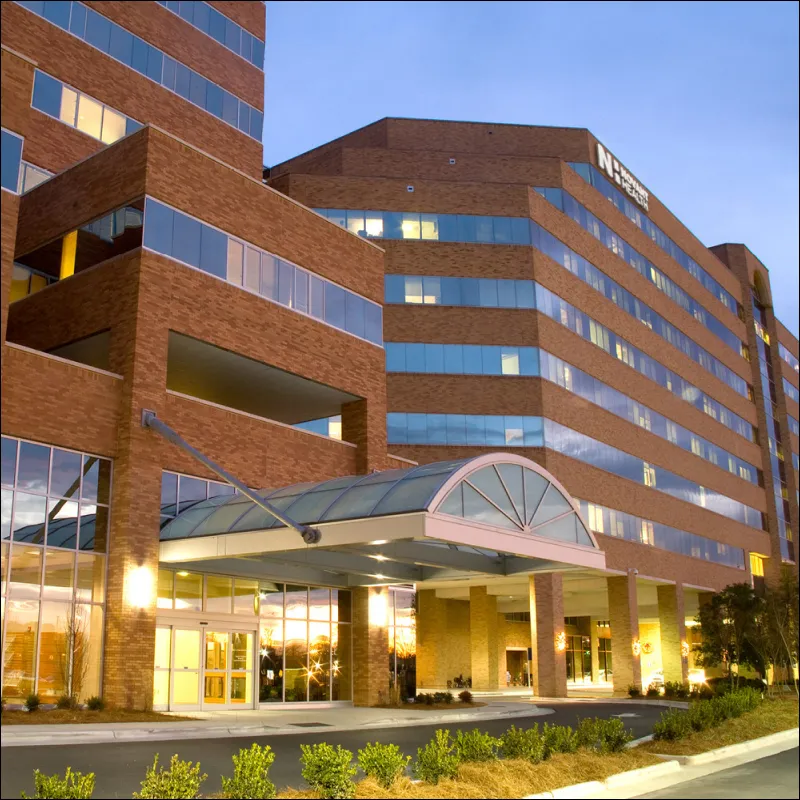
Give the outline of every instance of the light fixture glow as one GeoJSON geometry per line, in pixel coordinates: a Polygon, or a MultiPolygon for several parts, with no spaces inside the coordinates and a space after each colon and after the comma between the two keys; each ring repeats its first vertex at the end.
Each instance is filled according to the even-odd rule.
{"type": "MultiPolygon", "coordinates": [[[[388,611],[388,591],[383,589],[370,592],[369,601],[369,626],[382,627],[387,627],[388,611]]],[[[378,578],[381,576],[374,576],[378,578]]]]}
{"type": "Polygon", "coordinates": [[[180,577],[187,577],[190,573],[187,571],[180,571],[176,574],[180,577]]]}
{"type": "Polygon", "coordinates": [[[689,643],[685,640],[681,642],[681,654],[683,658],[688,658],[690,651],[689,643]]]}
{"type": "Polygon", "coordinates": [[[376,554],[378,555],[373,555],[370,557],[379,562],[383,562],[387,561],[387,557],[384,556],[380,554],[376,554]]]}
{"type": "Polygon", "coordinates": [[[131,570],[126,577],[126,586],[125,594],[128,604],[135,608],[146,608],[151,604],[153,596],[153,575],[151,570],[145,566],[141,566],[131,570]]]}
{"type": "Polygon", "coordinates": [[[638,639],[634,639],[632,643],[632,652],[635,657],[639,657],[641,653],[641,648],[642,650],[641,644],[638,639]]]}
{"type": "Polygon", "coordinates": [[[384,545],[388,543],[388,540],[380,539],[378,540],[374,540],[368,543],[371,545],[379,546],[380,545],[384,545]]]}
{"type": "Polygon", "coordinates": [[[557,634],[555,641],[556,650],[559,652],[565,652],[567,645],[567,640],[566,633],[562,631],[557,634]]]}

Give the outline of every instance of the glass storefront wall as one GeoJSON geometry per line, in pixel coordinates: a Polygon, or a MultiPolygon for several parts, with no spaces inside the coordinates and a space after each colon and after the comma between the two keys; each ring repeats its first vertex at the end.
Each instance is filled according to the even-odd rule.
{"type": "Polygon", "coordinates": [[[2,696],[16,705],[35,692],[45,704],[67,693],[82,701],[101,692],[101,678],[107,544],[112,465],[109,459],[3,436],[2,443],[2,629],[3,639],[2,696]]]}
{"type": "Polygon", "coordinates": [[[412,589],[390,588],[389,593],[388,626],[389,656],[389,688],[398,687],[401,699],[416,695],[416,613],[417,607],[416,594],[412,589]]]}
{"type": "Polygon", "coordinates": [[[212,704],[230,706],[255,703],[348,701],[352,699],[351,642],[351,592],[341,590],[160,569],[158,580],[158,607],[164,615],[157,636],[154,681],[154,706],[163,707],[182,705],[212,704]],[[216,616],[201,631],[200,614],[216,616]],[[169,611],[182,612],[180,618],[169,616],[169,611]]]}

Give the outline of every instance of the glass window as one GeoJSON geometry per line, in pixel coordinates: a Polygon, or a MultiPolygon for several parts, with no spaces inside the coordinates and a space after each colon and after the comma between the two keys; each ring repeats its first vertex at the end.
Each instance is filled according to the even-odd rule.
{"type": "Polygon", "coordinates": [[[345,294],[345,306],[346,330],[351,333],[362,338],[365,338],[365,321],[364,317],[365,305],[365,301],[361,298],[349,292],[345,294]]]}
{"type": "Polygon", "coordinates": [[[174,92],[175,84],[177,63],[172,59],[166,56],[163,58],[163,73],[161,81],[162,85],[174,92]]]}
{"type": "Polygon", "coordinates": [[[178,509],[179,513],[199,501],[206,499],[207,493],[207,482],[203,480],[183,475],[181,475],[179,482],[179,505],[178,509]]]}
{"type": "Polygon", "coordinates": [[[229,237],[227,239],[227,270],[226,277],[229,282],[238,285],[242,285],[243,281],[243,262],[244,246],[239,242],[229,237]]]}
{"type": "MultiPolygon", "coordinates": [[[[0,149],[2,156],[2,161],[0,173],[0,182],[3,188],[12,192],[18,192],[19,173],[22,153],[23,139],[4,130],[2,130],[2,145],[0,149]]],[[[34,98],[37,92],[34,88],[34,98]]]]}
{"type": "Polygon", "coordinates": [[[286,585],[286,589],[285,614],[286,618],[301,619],[306,619],[308,612],[308,598],[307,587],[303,586],[286,585]]]}
{"type": "Polygon", "coordinates": [[[260,702],[281,702],[283,698],[283,623],[281,619],[262,623],[260,631],[260,644],[259,648],[260,664],[260,681],[259,698],[260,702]]]}
{"type": "MultiPolygon", "coordinates": [[[[184,571],[175,572],[175,610],[202,611],[203,583],[203,575],[191,573],[184,571]]],[[[176,668],[179,666],[176,662],[176,668]]]]}
{"type": "Polygon", "coordinates": [[[185,66],[179,62],[175,63],[175,84],[174,91],[182,97],[188,100],[190,99],[190,94],[191,78],[192,72],[185,66]]]}
{"type": "Polygon", "coordinates": [[[277,260],[278,272],[278,287],[277,300],[283,305],[290,307],[292,306],[292,302],[294,287],[294,274],[295,270],[293,265],[281,260],[277,260]]]}
{"type": "Polygon", "coordinates": [[[224,279],[227,277],[227,267],[228,237],[219,231],[206,225],[202,225],[201,236],[200,268],[211,274],[224,279]]]}
{"type": "Polygon", "coordinates": [[[39,617],[39,602],[35,600],[21,600],[9,599],[5,611],[6,622],[4,656],[3,697],[7,699],[24,699],[34,691],[36,655],[36,645],[39,617]]]}
{"type": "Polygon", "coordinates": [[[221,613],[230,614],[232,609],[232,590],[233,582],[231,578],[211,575],[206,576],[206,604],[205,611],[212,613],[221,613]]]}
{"type": "Polygon", "coordinates": [[[13,545],[11,549],[10,582],[9,586],[11,597],[25,599],[39,597],[42,578],[42,564],[43,548],[33,548],[23,545],[13,545]]]}
{"type": "Polygon", "coordinates": [[[172,256],[174,213],[172,209],[149,198],[146,201],[144,242],[145,246],[154,251],[168,256],[172,256]]]}
{"type": "Polygon", "coordinates": [[[133,54],[133,37],[129,32],[114,24],[111,29],[110,36],[110,41],[109,54],[113,57],[131,67],[133,54]]]}
{"type": "Polygon", "coordinates": [[[206,88],[208,83],[205,78],[193,71],[190,71],[189,101],[202,108],[206,108],[206,88]]]}
{"type": "Polygon", "coordinates": [[[77,555],[76,586],[76,599],[81,602],[104,603],[104,590],[106,561],[104,556],[80,552],[77,555]]]}
{"type": "Polygon", "coordinates": [[[107,107],[103,109],[102,130],[101,140],[107,144],[113,143],[126,135],[126,118],[122,115],[114,111],[107,107]]]}
{"type": "Polygon", "coordinates": [[[76,128],[76,118],[78,103],[78,93],[62,85],[61,92],[61,100],[59,114],[59,119],[66,124],[76,128]]]}
{"type": "Polygon", "coordinates": [[[261,582],[259,589],[260,598],[259,603],[260,613],[262,617],[283,617],[284,599],[283,585],[265,582],[261,582]]]}
{"type": "Polygon", "coordinates": [[[236,578],[234,582],[234,613],[244,615],[255,615],[259,613],[259,588],[257,580],[253,580],[240,578],[236,578]]]}
{"type": "MultiPolygon", "coordinates": [[[[148,53],[151,48],[142,40],[138,37],[133,36],[132,39],[132,53],[130,66],[140,74],[147,75],[148,53]]],[[[172,80],[174,84],[174,67],[172,73],[172,80]]]]}
{"type": "Polygon", "coordinates": [[[201,223],[177,211],[174,218],[174,230],[172,256],[177,259],[196,267],[200,267],[201,237],[201,223]]]}
{"type": "Polygon", "coordinates": [[[45,556],[45,564],[43,590],[44,598],[71,600],[75,566],[75,553],[70,551],[47,548],[45,556]]]}
{"type": "Polygon", "coordinates": [[[61,497],[79,497],[82,460],[81,454],[54,448],[52,454],[51,476],[49,494],[61,497]]]}
{"type": "Polygon", "coordinates": [[[78,529],[78,503],[61,500],[52,500],[48,500],[48,519],[47,542],[50,546],[76,548],[78,529]]]}
{"type": "Polygon", "coordinates": [[[14,486],[16,468],[16,462],[18,445],[17,440],[7,437],[2,437],[2,484],[9,486],[14,486]]]}
{"type": "Polygon", "coordinates": [[[287,619],[285,626],[285,702],[306,701],[307,695],[308,657],[307,622],[294,619],[287,619]]]}
{"type": "Polygon", "coordinates": [[[330,620],[330,589],[323,589],[311,588],[309,591],[309,618],[312,620],[330,620]]]}
{"type": "Polygon", "coordinates": [[[245,251],[245,286],[252,291],[258,293],[261,287],[261,278],[260,269],[261,257],[258,251],[248,246],[245,251]]]}
{"type": "Polygon", "coordinates": [[[223,110],[222,119],[234,127],[238,127],[238,109],[239,101],[232,95],[228,92],[223,90],[223,110]]]}
{"type": "Polygon", "coordinates": [[[17,481],[17,487],[43,493],[48,491],[48,476],[50,464],[50,447],[22,441],[20,445],[17,481]]]}
{"type": "Polygon", "coordinates": [[[111,23],[108,19],[95,12],[91,9],[87,9],[87,19],[86,24],[85,39],[88,43],[104,52],[109,53],[111,23]]]}
{"type": "Polygon", "coordinates": [[[81,499],[108,505],[110,498],[111,464],[109,460],[92,456],[84,455],[82,490],[81,499]]]}
{"type": "Polygon", "coordinates": [[[345,329],[345,293],[343,289],[330,283],[325,283],[325,320],[328,324],[341,329],[345,329]]]}

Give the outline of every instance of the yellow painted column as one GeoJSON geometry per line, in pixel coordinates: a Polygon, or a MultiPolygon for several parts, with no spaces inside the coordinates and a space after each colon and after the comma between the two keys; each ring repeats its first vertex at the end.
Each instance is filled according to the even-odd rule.
{"type": "Polygon", "coordinates": [[[68,233],[63,237],[59,280],[62,280],[73,275],[75,271],[75,266],[77,242],[78,230],[68,233]]]}

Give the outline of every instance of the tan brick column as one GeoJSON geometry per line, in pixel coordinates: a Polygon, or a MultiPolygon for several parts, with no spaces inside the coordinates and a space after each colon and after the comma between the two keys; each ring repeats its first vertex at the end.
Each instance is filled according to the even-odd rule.
{"type": "Polygon", "coordinates": [[[682,644],[686,639],[684,597],[682,583],[673,585],[661,585],[657,587],[658,608],[660,628],[661,655],[665,681],[682,682],[688,681],[688,659],[682,655],[682,644]]]}
{"type": "Polygon", "coordinates": [[[590,616],[590,637],[591,659],[591,674],[593,683],[599,682],[599,640],[597,622],[596,618],[590,616]]]}
{"type": "Polygon", "coordinates": [[[356,468],[358,475],[387,468],[386,413],[385,396],[373,398],[369,401],[359,400],[344,404],[341,409],[342,419],[342,436],[343,440],[357,445],[356,468]]]}
{"type": "Polygon", "coordinates": [[[445,645],[447,633],[447,602],[437,597],[435,590],[418,590],[417,595],[418,605],[416,619],[417,653],[416,660],[417,669],[416,676],[418,689],[445,688],[447,679],[446,672],[445,645]]]}
{"type": "Polygon", "coordinates": [[[360,587],[353,590],[353,705],[365,707],[377,705],[388,700],[389,681],[388,620],[389,589],[385,587],[360,587]]]}
{"type": "Polygon", "coordinates": [[[567,697],[566,670],[566,659],[565,650],[558,650],[556,641],[559,634],[564,634],[564,619],[562,577],[556,573],[545,573],[529,576],[529,594],[531,625],[531,638],[533,654],[532,672],[533,694],[542,697],[567,697]]]}
{"type": "Polygon", "coordinates": [[[497,689],[498,663],[498,653],[497,596],[489,595],[485,586],[471,586],[470,591],[470,642],[472,689],[480,691],[492,691],[497,689]]]}
{"type": "Polygon", "coordinates": [[[642,682],[640,656],[634,654],[634,643],[639,643],[639,629],[636,578],[634,571],[629,571],[629,575],[609,577],[607,581],[612,654],[613,686],[614,694],[620,696],[627,695],[629,686],[633,684],[641,688],[642,682]]]}

